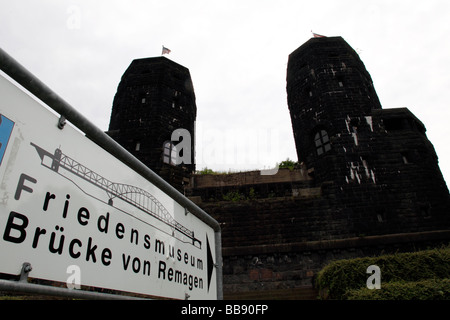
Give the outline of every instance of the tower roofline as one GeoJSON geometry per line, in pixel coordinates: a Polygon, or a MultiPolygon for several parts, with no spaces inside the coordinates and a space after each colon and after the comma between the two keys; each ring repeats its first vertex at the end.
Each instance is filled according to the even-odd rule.
{"type": "Polygon", "coordinates": [[[149,57],[133,59],[133,60],[130,65],[130,66],[138,64],[143,64],[155,62],[159,62],[163,63],[166,62],[178,67],[178,68],[182,68],[188,71],[190,70],[186,67],[166,57],[162,56],[158,56],[156,57],[149,57]]]}
{"type": "Polygon", "coordinates": [[[340,47],[345,47],[357,55],[356,51],[351,47],[343,37],[339,36],[332,37],[311,38],[296,49],[289,55],[289,58],[304,54],[310,50],[316,50],[326,45],[327,47],[335,44],[340,47]]]}

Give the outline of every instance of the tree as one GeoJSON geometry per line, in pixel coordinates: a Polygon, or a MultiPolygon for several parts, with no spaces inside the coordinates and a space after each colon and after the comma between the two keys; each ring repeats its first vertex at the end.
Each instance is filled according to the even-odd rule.
{"type": "Polygon", "coordinates": [[[293,170],[298,164],[298,162],[296,161],[290,160],[288,157],[287,159],[283,161],[279,164],[279,168],[288,168],[289,170],[293,170]]]}
{"type": "Polygon", "coordinates": [[[206,167],[205,168],[201,169],[203,170],[197,171],[197,174],[204,175],[209,174],[213,174],[217,173],[213,171],[213,170],[206,167]]]}

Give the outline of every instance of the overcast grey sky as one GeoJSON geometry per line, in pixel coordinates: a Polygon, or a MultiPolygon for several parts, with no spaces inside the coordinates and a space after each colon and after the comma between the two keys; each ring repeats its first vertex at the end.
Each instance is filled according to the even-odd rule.
{"type": "Polygon", "coordinates": [[[311,31],[329,36],[342,36],[359,54],[371,75],[383,108],[407,107],[426,125],[428,135],[437,152],[444,177],[450,182],[450,145],[447,140],[450,135],[450,49],[449,34],[450,0],[411,1],[407,0],[317,0],[311,1],[289,0],[234,0],[210,1],[175,0],[153,1],[128,0],[124,1],[100,0],[0,0],[0,46],[67,101],[103,130],[107,131],[113,98],[122,75],[133,59],[161,55],[162,44],[172,50],[166,57],[190,69],[197,100],[197,169],[208,167],[217,170],[243,170],[268,168],[287,158],[296,159],[296,155],[286,96],[286,71],[288,55],[312,36],[311,31]]]}

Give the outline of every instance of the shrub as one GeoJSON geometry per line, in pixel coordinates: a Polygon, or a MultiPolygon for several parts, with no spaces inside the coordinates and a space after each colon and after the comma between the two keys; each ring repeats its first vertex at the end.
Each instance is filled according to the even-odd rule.
{"type": "Polygon", "coordinates": [[[429,279],[413,282],[390,282],[383,284],[381,290],[371,290],[366,288],[354,289],[349,290],[344,294],[344,298],[350,300],[450,300],[450,279],[429,279]]]}
{"type": "Polygon", "coordinates": [[[278,165],[279,168],[287,168],[292,171],[298,164],[298,162],[291,160],[288,157],[287,159],[283,161],[279,164],[278,165]]]}
{"type": "Polygon", "coordinates": [[[212,174],[216,174],[216,172],[211,169],[207,168],[206,166],[205,168],[201,169],[203,170],[197,171],[197,174],[203,175],[212,174]]]}
{"type": "Polygon", "coordinates": [[[229,192],[223,195],[223,200],[228,201],[236,202],[241,200],[245,200],[245,196],[237,191],[229,191],[229,192]]]}
{"type": "Polygon", "coordinates": [[[316,286],[320,291],[322,297],[333,299],[342,299],[348,290],[365,288],[367,279],[370,275],[366,273],[367,267],[371,265],[377,265],[381,271],[381,282],[382,290],[388,282],[415,282],[427,279],[443,279],[450,278],[450,247],[409,253],[402,253],[375,257],[359,258],[347,260],[340,260],[332,262],[323,268],[318,274],[316,282],[316,286]]]}

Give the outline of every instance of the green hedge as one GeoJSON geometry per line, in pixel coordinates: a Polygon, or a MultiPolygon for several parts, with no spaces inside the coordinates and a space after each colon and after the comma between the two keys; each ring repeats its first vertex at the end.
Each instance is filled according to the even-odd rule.
{"type": "Polygon", "coordinates": [[[348,290],[344,296],[345,299],[352,300],[450,300],[450,279],[430,279],[414,282],[390,282],[383,284],[380,290],[371,290],[367,288],[356,289],[348,290]]]}
{"type": "Polygon", "coordinates": [[[450,247],[434,249],[410,253],[402,253],[375,257],[359,258],[347,260],[340,260],[332,262],[322,269],[318,274],[316,281],[316,286],[320,291],[322,297],[332,299],[343,299],[345,294],[348,290],[365,288],[367,279],[371,275],[366,273],[367,268],[371,265],[375,265],[379,267],[381,272],[381,290],[383,290],[385,285],[389,282],[415,282],[428,279],[443,279],[450,278],[450,247]]]}

